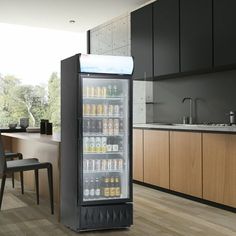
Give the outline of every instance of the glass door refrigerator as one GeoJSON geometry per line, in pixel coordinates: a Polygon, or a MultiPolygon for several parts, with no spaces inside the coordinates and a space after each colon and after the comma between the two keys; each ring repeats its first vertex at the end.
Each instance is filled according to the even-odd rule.
{"type": "Polygon", "coordinates": [[[130,227],[133,221],[132,190],[132,83],[133,61],[132,57],[93,55],[79,54],[61,61],[61,178],[61,204],[60,211],[61,222],[73,230],[78,231],[119,228],[130,227]]]}

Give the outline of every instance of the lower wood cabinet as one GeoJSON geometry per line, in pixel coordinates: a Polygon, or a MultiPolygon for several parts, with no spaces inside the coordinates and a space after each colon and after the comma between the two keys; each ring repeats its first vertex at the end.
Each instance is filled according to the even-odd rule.
{"type": "Polygon", "coordinates": [[[144,130],[144,182],[150,184],[158,186],[169,189],[169,132],[167,131],[149,130],[144,130]]]}
{"type": "Polygon", "coordinates": [[[236,134],[209,134],[205,133],[207,134],[203,134],[203,198],[211,201],[234,207],[236,207],[236,134]]]}
{"type": "Polygon", "coordinates": [[[133,179],[139,181],[143,182],[143,161],[144,163],[143,156],[143,129],[133,129],[133,179]]]}
{"type": "Polygon", "coordinates": [[[194,196],[201,198],[202,196],[202,142],[201,138],[202,134],[193,132],[185,132],[171,131],[170,134],[170,189],[175,191],[194,196]]]}

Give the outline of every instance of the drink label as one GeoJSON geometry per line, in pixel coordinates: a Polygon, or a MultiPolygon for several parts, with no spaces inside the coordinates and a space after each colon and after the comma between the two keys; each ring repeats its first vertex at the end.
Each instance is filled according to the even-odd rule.
{"type": "Polygon", "coordinates": [[[104,195],[105,197],[109,197],[110,196],[110,192],[109,187],[105,187],[104,190],[104,195]]]}
{"type": "Polygon", "coordinates": [[[113,144],[112,147],[112,151],[117,152],[119,151],[118,144],[113,144]]]}

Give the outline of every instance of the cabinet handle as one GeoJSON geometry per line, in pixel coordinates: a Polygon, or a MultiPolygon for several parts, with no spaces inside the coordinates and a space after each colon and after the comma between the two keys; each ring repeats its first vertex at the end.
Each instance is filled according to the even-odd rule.
{"type": "Polygon", "coordinates": [[[146,77],[146,72],[144,72],[144,79],[146,82],[147,75],[146,77]]]}

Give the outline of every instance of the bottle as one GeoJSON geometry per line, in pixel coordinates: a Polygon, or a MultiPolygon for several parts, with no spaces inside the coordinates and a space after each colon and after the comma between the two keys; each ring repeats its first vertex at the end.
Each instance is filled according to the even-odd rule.
{"type": "Polygon", "coordinates": [[[119,119],[114,119],[113,124],[113,129],[114,135],[119,135],[119,119]]]}
{"type": "Polygon", "coordinates": [[[95,187],[94,180],[92,177],[90,180],[89,193],[90,200],[91,199],[93,199],[95,195],[95,187]]]}
{"type": "Polygon", "coordinates": [[[107,137],[102,137],[102,153],[106,153],[107,149],[107,137]]]}
{"type": "Polygon", "coordinates": [[[90,127],[90,132],[92,133],[96,133],[97,131],[96,124],[96,120],[91,120],[90,127]]]}
{"type": "Polygon", "coordinates": [[[109,137],[107,141],[107,152],[112,152],[112,137],[109,137]]]}
{"type": "Polygon", "coordinates": [[[117,138],[113,138],[112,149],[113,152],[118,152],[119,151],[118,140],[117,138]]]}
{"type": "Polygon", "coordinates": [[[120,177],[116,176],[115,179],[115,197],[120,197],[121,195],[121,190],[120,177]]]}
{"type": "Polygon", "coordinates": [[[112,95],[112,85],[108,85],[107,93],[107,97],[111,97],[112,95]]]}
{"type": "Polygon", "coordinates": [[[88,137],[84,137],[83,140],[83,151],[86,153],[90,151],[90,141],[88,137]]]}
{"type": "Polygon", "coordinates": [[[117,85],[113,85],[112,94],[112,96],[117,97],[118,95],[118,90],[117,85]]]}
{"type": "Polygon", "coordinates": [[[96,137],[95,141],[96,145],[95,143],[96,147],[96,153],[101,153],[102,151],[102,144],[101,137],[96,137]]]}
{"type": "Polygon", "coordinates": [[[94,137],[90,137],[89,142],[89,151],[93,153],[95,152],[95,138],[94,137]]]}
{"type": "Polygon", "coordinates": [[[108,119],[103,119],[103,134],[106,135],[108,134],[108,119]]]}
{"type": "Polygon", "coordinates": [[[105,177],[104,182],[104,188],[103,193],[105,198],[109,198],[110,196],[110,190],[109,181],[109,177],[105,177]]]}
{"type": "Polygon", "coordinates": [[[83,194],[85,199],[88,199],[89,197],[89,192],[90,194],[89,187],[89,182],[88,178],[86,178],[84,184],[84,194],[83,194]]]}
{"type": "Polygon", "coordinates": [[[102,97],[107,97],[107,89],[104,85],[102,88],[102,92],[100,93],[102,93],[102,97]]]}
{"type": "Polygon", "coordinates": [[[110,104],[108,107],[108,116],[113,116],[114,110],[114,106],[110,104]]]}
{"type": "Polygon", "coordinates": [[[96,129],[96,133],[102,134],[103,129],[102,124],[102,120],[97,120],[96,125],[97,126],[96,129]]]}
{"type": "Polygon", "coordinates": [[[110,181],[110,189],[109,187],[110,191],[110,197],[115,197],[116,196],[115,181],[113,176],[111,176],[110,181]]]}
{"type": "Polygon", "coordinates": [[[123,120],[120,120],[119,123],[119,132],[122,133],[124,132],[124,124],[123,120]]]}
{"type": "Polygon", "coordinates": [[[96,198],[100,198],[101,194],[100,182],[98,178],[96,178],[95,181],[95,196],[96,198]]]}
{"type": "Polygon", "coordinates": [[[108,133],[109,135],[113,135],[113,126],[114,128],[113,123],[113,119],[108,119],[108,133]]]}

